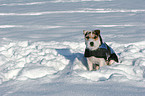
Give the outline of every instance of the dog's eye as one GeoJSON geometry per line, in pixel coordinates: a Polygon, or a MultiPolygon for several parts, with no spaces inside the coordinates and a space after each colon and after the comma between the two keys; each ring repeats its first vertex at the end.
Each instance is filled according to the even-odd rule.
{"type": "Polygon", "coordinates": [[[89,36],[87,36],[86,39],[89,39],[89,36]]]}
{"type": "Polygon", "coordinates": [[[98,37],[96,36],[93,38],[96,39],[98,37]]]}

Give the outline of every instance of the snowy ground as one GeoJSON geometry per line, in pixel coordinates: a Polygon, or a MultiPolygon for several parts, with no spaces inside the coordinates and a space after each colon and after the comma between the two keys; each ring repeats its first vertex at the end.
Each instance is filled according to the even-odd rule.
{"type": "Polygon", "coordinates": [[[144,32],[145,28],[145,1],[143,0],[46,0],[14,0],[0,0],[0,73],[0,96],[69,96],[104,96],[108,95],[115,96],[144,96],[145,92],[145,42],[144,38],[145,36],[144,32]],[[86,60],[83,56],[85,48],[83,34],[82,30],[93,30],[96,29],[100,29],[104,41],[114,49],[119,57],[120,62],[109,66],[105,66],[97,71],[87,71],[87,67],[86,60]]]}

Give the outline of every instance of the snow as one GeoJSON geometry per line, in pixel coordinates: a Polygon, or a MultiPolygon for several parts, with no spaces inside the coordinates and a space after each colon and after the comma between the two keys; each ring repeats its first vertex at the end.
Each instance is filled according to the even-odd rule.
{"type": "Polygon", "coordinates": [[[104,96],[108,95],[115,96],[144,96],[145,92],[145,44],[144,35],[145,8],[143,0],[73,0],[20,0],[22,1],[14,0],[0,0],[0,63],[0,96],[69,96],[97,96],[95,95],[104,96]],[[103,40],[105,42],[115,50],[119,58],[119,63],[115,63],[110,66],[104,66],[96,71],[87,71],[88,67],[84,56],[85,44],[83,34],[83,30],[93,30],[95,29],[100,29],[103,40]]]}
{"type": "MultiPolygon", "coordinates": [[[[110,83],[114,84],[113,82],[126,82],[124,83],[131,81],[133,82],[144,83],[144,79],[145,73],[144,74],[145,66],[145,57],[144,52],[145,48],[144,41],[135,43],[124,44],[120,44],[112,42],[107,42],[118,54],[120,61],[120,63],[116,63],[110,66],[105,66],[100,69],[101,70],[95,71],[88,71],[87,68],[86,60],[83,55],[84,50],[85,46],[84,42],[58,42],[52,41],[48,42],[38,41],[40,42],[20,41],[15,41],[4,39],[3,38],[2,44],[0,48],[1,55],[0,58],[1,65],[0,70],[1,70],[0,75],[0,80],[1,86],[7,85],[7,83],[16,82],[25,83],[28,88],[31,86],[27,86],[33,82],[37,82],[37,88],[38,86],[42,87],[44,82],[45,84],[46,82],[46,86],[50,88],[56,84],[57,82],[59,86],[63,86],[63,90],[64,89],[69,86],[74,86],[74,88],[80,86],[84,87],[87,84],[79,84],[87,81],[89,86],[93,86],[93,82],[94,83],[96,87],[98,83],[103,82],[107,82],[110,84],[104,86],[111,86],[110,83]],[[40,82],[39,84],[37,81],[38,79],[40,82]],[[52,83],[51,87],[48,85],[52,83]],[[76,84],[76,86],[73,85],[76,84]]],[[[4,93],[10,96],[14,96],[18,95],[23,96],[27,95],[31,96],[36,95],[36,93],[32,94],[27,93],[28,89],[26,89],[22,87],[16,89],[16,93],[13,89],[11,94],[4,93]],[[25,90],[23,94],[21,94],[21,90],[19,89],[25,90]]],[[[39,90],[32,87],[31,91],[29,92],[39,90]]],[[[39,95],[49,95],[49,93],[46,94],[39,92],[39,95]]],[[[69,93],[63,93],[62,91],[63,95],[67,95],[69,93]]],[[[19,83],[16,83],[17,86],[20,86],[19,83]]],[[[89,91],[92,91],[87,88],[89,87],[85,88],[89,91]]],[[[144,87],[144,85],[140,85],[140,87],[144,87]]],[[[89,94],[89,92],[85,94],[85,95],[89,94]]],[[[68,92],[70,91],[67,88],[68,92]]],[[[78,93],[76,94],[80,94],[82,93],[78,93]]],[[[47,87],[46,90],[48,90],[47,87]]],[[[72,88],[69,89],[72,90],[72,88]]],[[[34,84],[36,87],[35,83],[34,84]]],[[[11,85],[14,86],[16,85],[11,85]]],[[[116,87],[116,83],[115,84],[116,87]]]]}

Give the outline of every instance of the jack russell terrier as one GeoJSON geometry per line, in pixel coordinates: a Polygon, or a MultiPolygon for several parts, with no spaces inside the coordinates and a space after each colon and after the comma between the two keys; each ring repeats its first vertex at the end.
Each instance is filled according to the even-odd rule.
{"type": "Polygon", "coordinates": [[[85,37],[85,41],[86,47],[84,55],[87,59],[88,67],[89,71],[93,70],[97,70],[101,67],[105,65],[110,65],[114,63],[114,62],[118,62],[118,58],[116,54],[112,48],[110,47],[105,43],[104,44],[100,35],[100,30],[86,31],[84,30],[83,32],[85,37]]]}

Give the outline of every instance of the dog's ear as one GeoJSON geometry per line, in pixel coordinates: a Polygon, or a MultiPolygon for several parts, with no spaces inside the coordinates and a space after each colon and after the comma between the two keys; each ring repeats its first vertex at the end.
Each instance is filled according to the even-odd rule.
{"type": "Polygon", "coordinates": [[[97,34],[95,35],[100,35],[100,30],[95,30],[93,31],[97,34]]]}
{"type": "Polygon", "coordinates": [[[83,31],[84,36],[87,32],[86,30],[83,30],[83,31]]]}

